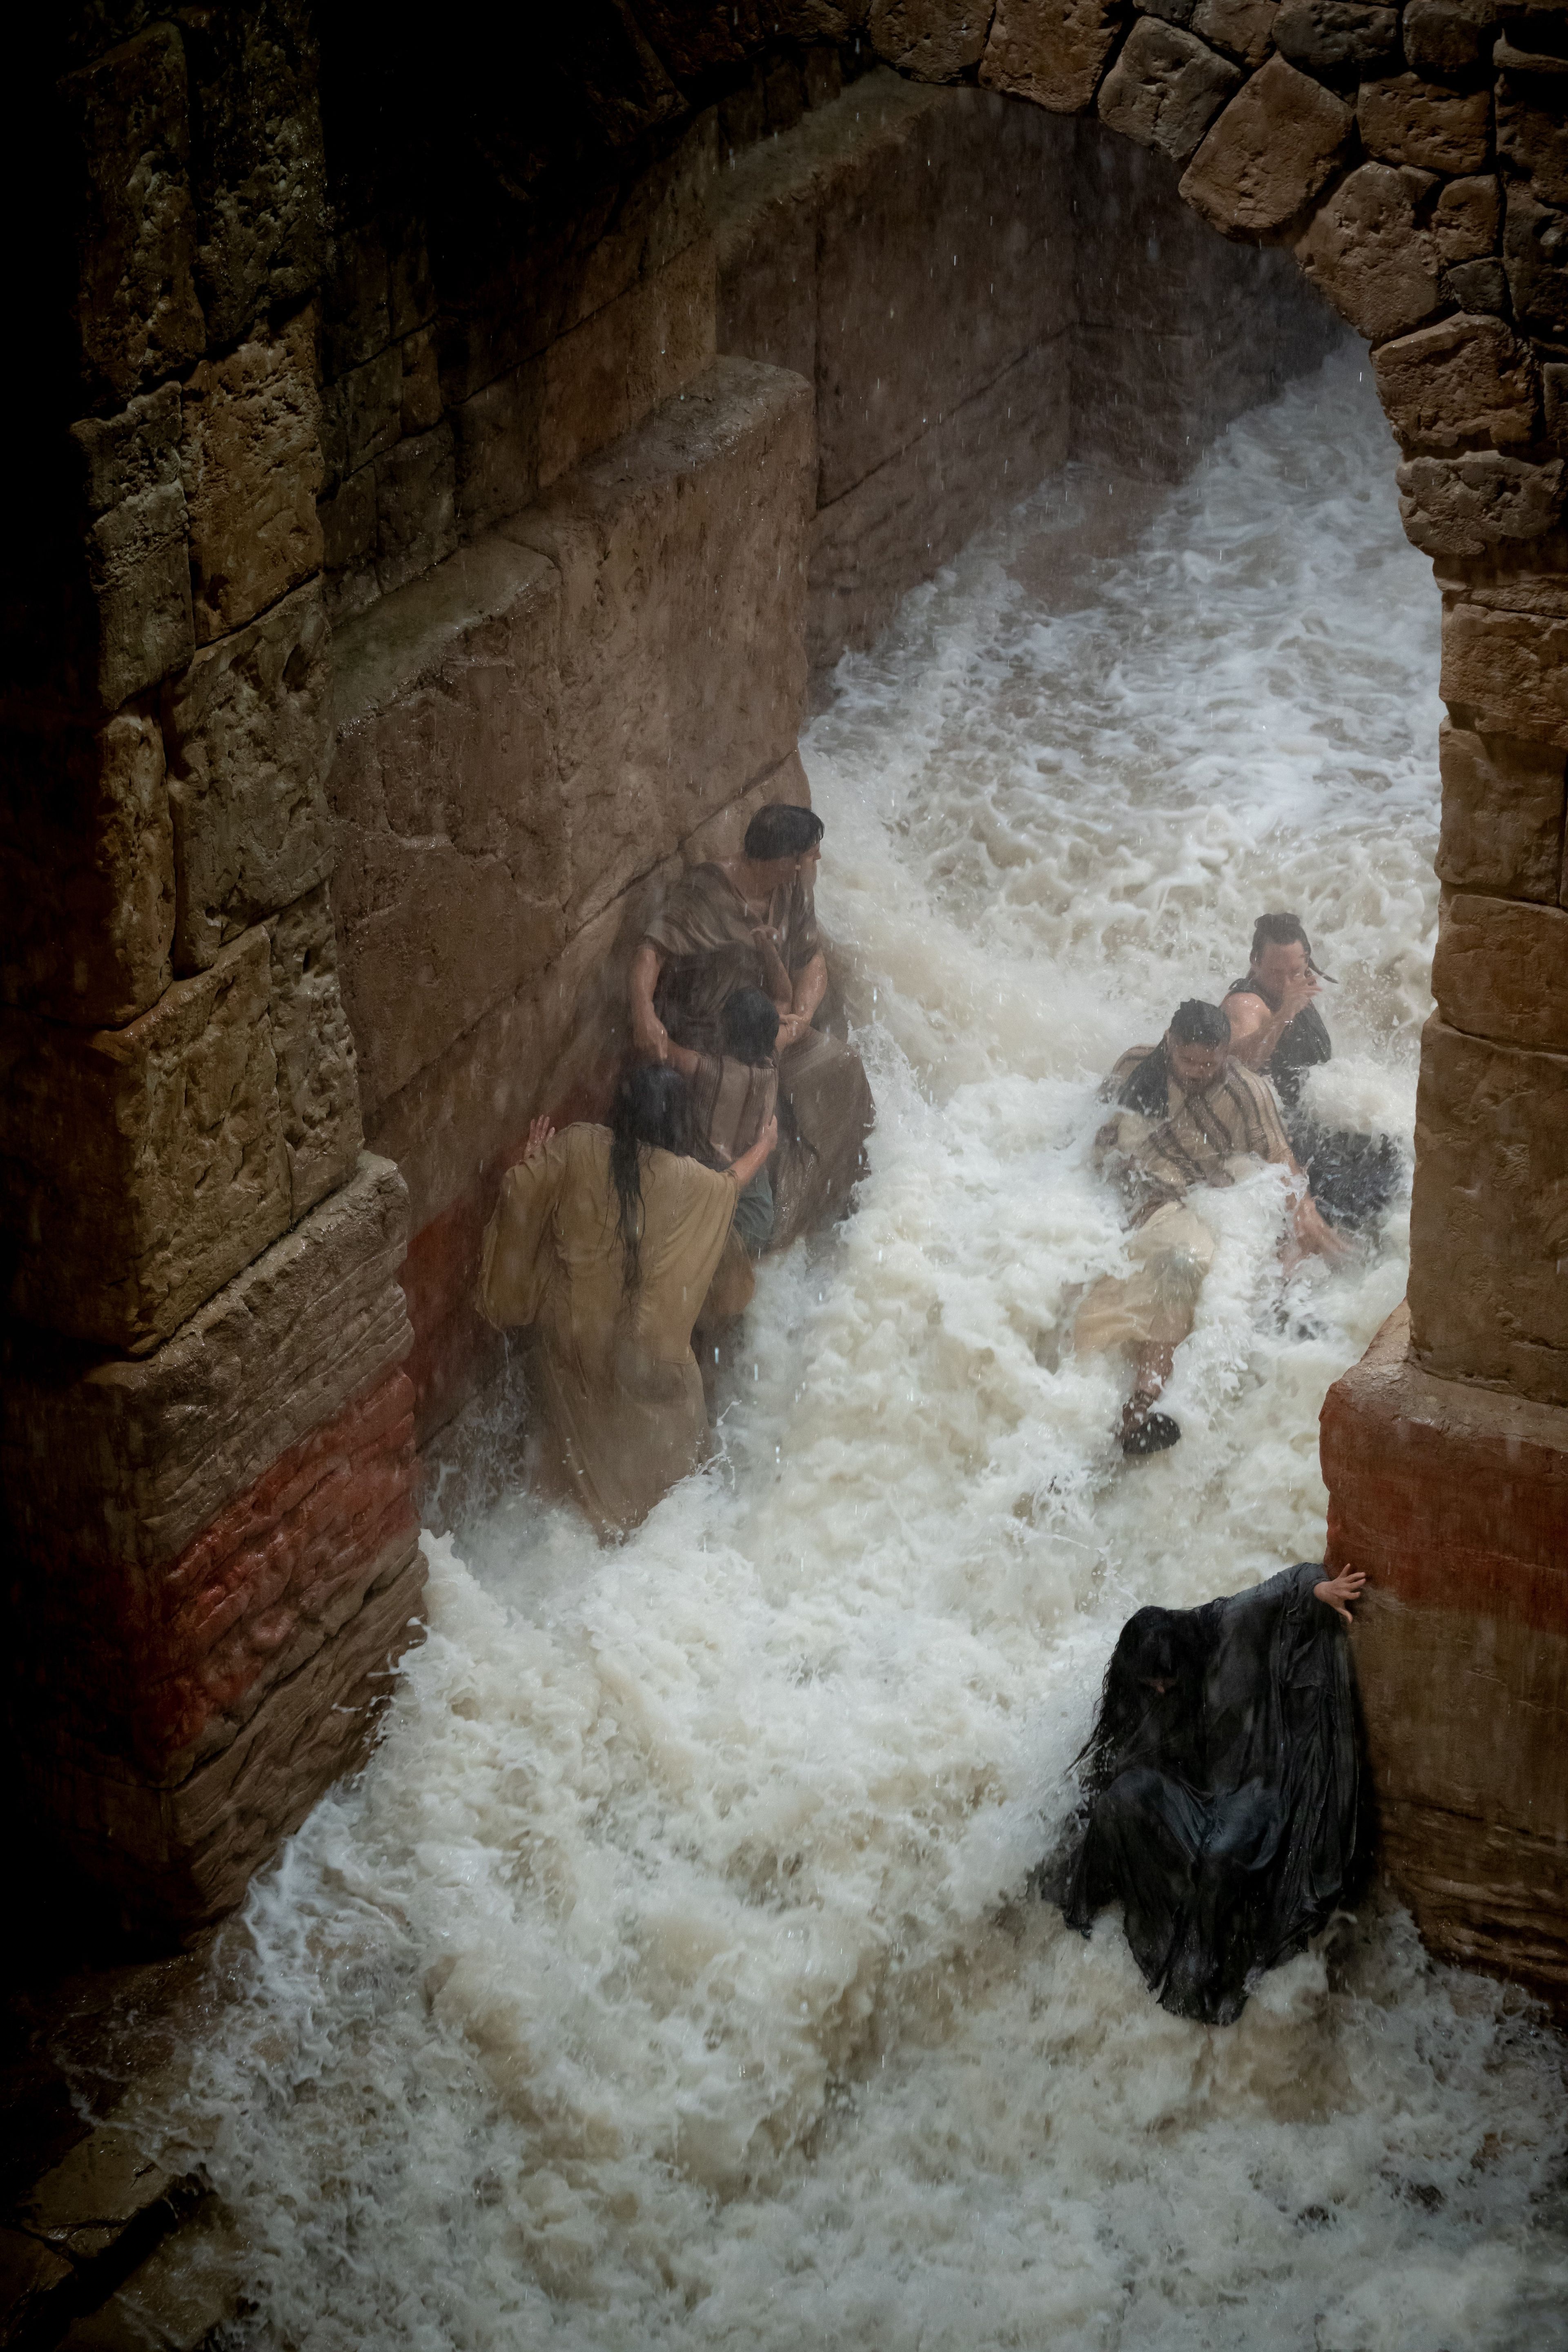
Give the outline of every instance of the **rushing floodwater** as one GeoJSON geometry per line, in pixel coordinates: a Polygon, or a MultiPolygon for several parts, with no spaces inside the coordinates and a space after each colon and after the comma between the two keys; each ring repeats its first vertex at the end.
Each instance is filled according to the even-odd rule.
{"type": "Polygon", "coordinates": [[[1110,1916],[1085,1942],[1023,1895],[1118,1623],[1143,1601],[1191,1604],[1321,1549],[1317,1407],[1404,1289],[1404,1204],[1364,1263],[1279,1285],[1274,1180],[1214,1197],[1221,1251],[1171,1395],[1188,1434],[1175,1453],[1130,1469],[1112,1448],[1113,1373],[1061,1348],[1077,1288],[1118,1260],[1118,1216],[1087,1167],[1098,1076],[1186,993],[1220,993],[1263,907],[1299,908],[1330,971],[1341,1107],[1409,1132],[1434,914],[1437,598],[1399,530],[1387,435],[1353,352],[1237,425],[1122,555],[1060,563],[1090,484],[1059,479],[909,604],[877,654],[850,663],[804,751],[828,835],[819,907],[837,937],[881,1110],[858,1212],[828,1242],[764,1269],[716,1471],[684,1486],[619,1550],[516,1496],[432,1553],[430,1629],[370,1772],[319,1811],[250,1900],[237,1993],[195,2063],[209,2167],[254,2248],[255,2344],[339,2348],[758,2347],[807,2352],[984,2352],[987,2347],[1422,2352],[1568,2343],[1560,2050],[1522,2002],[1428,1964],[1402,1916],[1372,1909],[1264,1982],[1237,2028],[1212,2032],[1168,2018],[1149,2000],[1110,1916]]]}

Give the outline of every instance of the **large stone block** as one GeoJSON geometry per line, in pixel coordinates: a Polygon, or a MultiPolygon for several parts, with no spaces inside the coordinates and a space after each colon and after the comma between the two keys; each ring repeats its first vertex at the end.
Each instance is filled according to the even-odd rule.
{"type": "Polygon", "coordinates": [[[1070,425],[1071,338],[1065,334],[1044,342],[816,514],[811,535],[807,650],[814,669],[830,666],[847,647],[868,646],[885,627],[902,595],[952,558],[989,516],[1027,493],[1068,456],[1070,425]]]}
{"type": "Polygon", "coordinates": [[[337,942],[327,887],[324,882],[267,922],[271,958],[269,1013],[276,1060],[279,1112],[289,1171],[291,1213],[297,1219],[348,1178],[355,1164],[362,1139],[356,1053],[339,983],[337,942]]]}
{"type": "MultiPolygon", "coordinates": [[[[1065,129],[1002,99],[965,90],[913,114],[889,110],[873,140],[859,140],[824,183],[818,212],[817,320],[818,500],[825,506],[986,386],[1022,355],[1061,331],[1075,317],[1072,223],[1072,143],[1065,129]],[[919,352],[919,364],[891,363],[889,353],[902,347],[919,352]]],[[[839,102],[851,115],[858,89],[839,102]]]]}
{"type": "Polygon", "coordinates": [[[1445,600],[1441,692],[1447,705],[1476,714],[1474,721],[1483,731],[1523,737],[1555,745],[1568,745],[1568,618],[1495,609],[1466,601],[1445,600]]]}
{"type": "Polygon", "coordinates": [[[565,914],[573,928],[598,910],[710,814],[788,756],[798,736],[806,676],[802,646],[805,530],[811,509],[812,415],[809,388],[792,375],[729,358],[503,527],[504,535],[545,555],[561,573],[559,760],[569,860],[565,914]]]}
{"type": "Polygon", "coordinates": [[[1450,1029],[1530,1050],[1568,1055],[1568,911],[1556,905],[1528,905],[1496,897],[1451,890],[1445,895],[1433,969],[1433,989],[1440,1016],[1450,1029]]]}
{"type": "Polygon", "coordinates": [[[1279,0],[1198,0],[1189,21],[1193,32],[1234,58],[1250,70],[1261,65],[1273,44],[1273,29],[1279,0]]]}
{"type": "Polygon", "coordinates": [[[1335,94],[1279,57],[1270,58],[1227,105],[1198,149],[1181,183],[1181,196],[1223,234],[1239,237],[1264,236],[1284,229],[1320,192],[1348,149],[1354,127],[1353,110],[1335,94]]]}
{"type": "Polygon", "coordinates": [[[562,946],[572,823],[561,794],[558,738],[560,582],[554,568],[534,551],[493,538],[479,541],[338,632],[338,753],[329,788],[338,840],[337,908],[349,1017],[358,1044],[367,1107],[373,1110],[562,946]]]}
{"type": "Polygon", "coordinates": [[[152,1353],[137,1360],[102,1357],[14,1327],[0,1382],[0,1442],[15,1538],[31,1558],[73,1559],[92,1573],[118,1567],[145,1574],[183,1554],[237,1496],[406,1356],[412,1338],[397,1276],[407,1242],[407,1189],[391,1161],[363,1155],[349,1181],[245,1267],[152,1353]]]}
{"type": "Polygon", "coordinates": [[[173,834],[164,774],[164,747],[156,720],[145,712],[126,709],[98,730],[8,727],[0,744],[0,780],[6,814],[0,835],[0,1003],[92,1027],[125,1023],[152,1004],[168,984],[174,910],[173,834]]]}
{"type": "Polygon", "coordinates": [[[142,1353],[163,1339],[292,1221],[291,1194],[268,1013],[271,976],[268,937],[258,929],[225,949],[206,972],[173,985],[150,1010],[120,1030],[69,1031],[12,1013],[0,1024],[0,1069],[5,1076],[0,1177],[16,1256],[11,1302],[19,1314],[72,1335],[142,1353]]]}
{"type": "Polygon", "coordinates": [[[321,439],[324,489],[334,492],[344,478],[392,447],[402,436],[403,359],[401,345],[390,344],[375,356],[323,386],[321,395],[321,439]]]}
{"type": "Polygon", "coordinates": [[[661,269],[643,279],[549,346],[543,356],[538,425],[538,482],[543,488],[628,430],[705,371],[715,353],[715,261],[711,243],[697,240],[661,269]]]}
{"type": "Polygon", "coordinates": [[[1500,156],[1507,159],[1517,177],[1529,180],[1532,195],[1541,203],[1559,207],[1568,206],[1568,129],[1560,98],[1554,102],[1541,80],[1507,73],[1500,80],[1497,110],[1497,144],[1500,156]]]}
{"type": "Polygon", "coordinates": [[[1098,102],[1099,114],[1110,129],[1183,163],[1193,153],[1215,114],[1243,81],[1240,70],[1182,27],[1145,16],[1136,25],[1100,88],[1098,102]]]}
{"type": "Polygon", "coordinates": [[[1483,174],[1451,180],[1439,190],[1431,213],[1430,228],[1441,259],[1447,265],[1466,263],[1498,252],[1500,234],[1500,200],[1496,175],[1483,174]]]}
{"type": "Polygon", "coordinates": [[[1118,0],[998,0],[980,67],[980,79],[985,87],[1027,99],[1055,113],[1073,114],[1088,108],[1125,20],[1118,0]]]}
{"type": "Polygon", "coordinates": [[[1442,298],[1437,253],[1427,233],[1417,227],[1412,189],[1399,169],[1372,162],[1351,173],[1319,208],[1294,249],[1305,271],[1346,320],[1367,339],[1375,341],[1407,331],[1437,309],[1442,298]]]}
{"type": "Polygon", "coordinates": [[[1568,336],[1568,210],[1540,204],[1529,190],[1515,184],[1508,188],[1504,240],[1505,268],[1515,311],[1522,327],[1557,341],[1568,336]]]}
{"type": "Polygon", "coordinates": [[[1416,74],[1407,73],[1391,79],[1362,83],[1357,99],[1358,127],[1367,153],[1384,161],[1455,176],[1484,171],[1490,152],[1491,97],[1489,89],[1462,93],[1425,82],[1416,74]]]}
{"type": "Polygon", "coordinates": [[[1461,81],[1489,62],[1494,35],[1494,12],[1487,0],[1407,0],[1402,25],[1404,47],[1408,60],[1417,73],[1442,81],[1461,81]]]}
{"type": "Polygon", "coordinates": [[[159,23],[109,53],[63,83],[61,91],[79,142],[82,212],[78,226],[79,292],[76,309],[84,373],[125,396],[148,376],[180,367],[203,351],[205,330],[194,280],[195,222],[188,178],[189,129],[184,52],[174,26],[159,23]]]}
{"type": "Polygon", "coordinates": [[[1452,887],[1548,904],[1559,898],[1563,839],[1565,751],[1502,735],[1479,732],[1445,719],[1438,732],[1443,790],[1441,835],[1436,865],[1440,878],[1452,887]]]}
{"type": "Polygon", "coordinates": [[[249,341],[222,360],[205,362],[195,371],[184,390],[183,472],[189,517],[196,637],[204,643],[242,625],[321,567],[323,542],[314,503],[322,480],[313,316],[298,314],[272,340],[249,341]]]}
{"type": "Polygon", "coordinates": [[[1539,406],[1535,365],[1529,351],[1500,319],[1460,314],[1383,345],[1373,355],[1374,374],[1383,405],[1398,437],[1409,448],[1444,452],[1487,441],[1499,449],[1526,445],[1534,439],[1539,406]]]}
{"type": "Polygon", "coordinates": [[[1436,1956],[1521,1979],[1560,2001],[1568,1994],[1568,1911],[1563,1860],[1568,1850],[1568,1780],[1561,1769],[1568,1722],[1568,1413],[1429,1374],[1407,1358],[1408,1316],[1403,1309],[1382,1330],[1365,1358],[1330,1389],[1321,1415],[1321,1463],[1329,1492],[1328,1564],[1364,1570],[1370,1580],[1352,1640],[1378,1811],[1380,1865],[1436,1956]]]}
{"type": "Polygon", "coordinates": [[[1511,1047],[1458,1034],[1435,1014],[1424,1033],[1416,1125],[1410,1293],[1415,1357],[1426,1370],[1445,1377],[1488,1381],[1545,1403],[1568,1404],[1568,1288],[1556,1276],[1556,1266],[1568,1254],[1568,1174],[1561,1144],[1568,1125],[1568,1055],[1511,1047]]]}
{"type": "Polygon", "coordinates": [[[235,341],[265,312],[297,301],[315,287],[326,256],[328,203],[318,89],[319,61],[314,14],[305,0],[252,0],[245,8],[192,9],[183,18],[192,82],[197,92],[191,171],[198,223],[196,273],[213,345],[235,341]]]}
{"type": "Polygon", "coordinates": [[[1552,530],[1562,516],[1565,462],[1558,457],[1538,466],[1490,450],[1448,458],[1420,457],[1400,466],[1397,475],[1402,518],[1411,541],[1433,557],[1484,555],[1497,545],[1536,539],[1552,530]]]}
{"type": "Polygon", "coordinates": [[[1399,47],[1399,10],[1395,7],[1363,4],[1363,0],[1284,0],[1273,26],[1274,44],[1282,57],[1311,72],[1357,70],[1377,66],[1396,54],[1399,47]]]}
{"type": "Polygon", "coordinates": [[[188,657],[194,642],[185,503],[179,465],[181,403],[177,386],[169,385],[132,401],[123,412],[106,420],[86,418],[70,427],[80,464],[89,528],[86,540],[87,582],[94,613],[96,649],[93,680],[99,701],[109,710],[145,689],[188,657]]]}
{"type": "Polygon", "coordinates": [[[978,0],[870,0],[868,30],[872,47],[893,67],[923,81],[940,83],[952,82],[979,60],[985,47],[991,10],[978,0]]]}
{"type": "Polygon", "coordinates": [[[323,783],[331,748],[331,709],[327,625],[321,583],[312,582],[286,597],[251,625],[203,648],[163,698],[174,836],[177,913],[174,950],[177,970],[205,969],[223,946],[263,917],[290,904],[324,879],[329,861],[323,783]]]}
{"type": "Polygon", "coordinates": [[[382,593],[392,593],[450,556],[457,544],[454,436],[449,423],[419,436],[401,438],[374,463],[377,520],[376,578],[382,593]]]}
{"type": "Polygon", "coordinates": [[[543,373],[542,362],[529,361],[476,393],[454,411],[456,502],[466,536],[482,531],[532,502],[539,483],[539,433],[543,373]]]}

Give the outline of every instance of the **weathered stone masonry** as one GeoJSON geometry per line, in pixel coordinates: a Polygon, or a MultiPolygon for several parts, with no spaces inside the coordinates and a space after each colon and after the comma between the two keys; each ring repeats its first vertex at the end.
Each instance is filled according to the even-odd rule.
{"type": "Polygon", "coordinates": [[[1568,1926],[1552,1908],[1568,1829],[1563,1480],[1563,796],[1568,742],[1568,26],[1543,0],[1165,0],[1158,9],[1108,0],[783,0],[763,14],[637,0],[406,52],[306,0],[154,16],[134,0],[103,0],[55,30],[38,74],[37,477],[9,544],[0,941],[0,1168],[11,1310],[3,1433],[11,1530],[11,1716],[33,1794],[85,1873],[144,1917],[189,1922],[217,1909],[360,1745],[417,1601],[413,1410],[433,1429],[495,1364],[464,1305],[483,1200],[534,1110],[596,1102],[616,1050],[616,963],[670,862],[728,842],[756,799],[805,792],[795,749],[808,668],[873,635],[900,593],[1068,453],[1172,477],[1217,426],[1322,346],[1306,282],[1373,344],[1411,537],[1432,555],[1445,602],[1444,920],[1422,1076],[1410,1312],[1325,1408],[1331,1545],[1378,1579],[1359,1641],[1391,1865],[1435,1944],[1562,1989],[1568,1926]],[[1439,1755],[1418,1696],[1436,1689],[1458,1726],[1439,1755]]]}

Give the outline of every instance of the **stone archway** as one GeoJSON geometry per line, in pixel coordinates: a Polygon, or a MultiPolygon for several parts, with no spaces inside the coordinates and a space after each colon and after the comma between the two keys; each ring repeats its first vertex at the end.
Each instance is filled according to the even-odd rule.
{"type": "Polygon", "coordinates": [[[1557,1755],[1568,1699],[1568,1610],[1555,1586],[1568,1453],[1568,1311],[1563,1308],[1563,771],[1568,744],[1568,158],[1563,17],[1536,0],[1171,0],[1158,12],[1114,1],[781,0],[767,9],[611,0],[542,27],[496,16],[482,55],[457,44],[401,67],[355,13],[271,0],[219,24],[107,6],[40,62],[48,203],[73,236],[39,256],[49,426],[31,529],[16,537],[6,694],[15,830],[4,851],[6,1221],[13,1261],[5,1444],[15,1546],[13,1711],[34,1792],[87,1876],[162,1925],[219,1909],[355,1748],[418,1594],[409,1331],[396,1276],[415,1182],[416,1247],[405,1271],[424,1396],[475,1371],[464,1307],[479,1190],[539,1100],[593,1089],[595,1069],[543,1048],[663,866],[731,828],[752,798],[797,791],[813,420],[796,378],[716,353],[715,262],[704,197],[727,154],[790,121],[869,63],[1097,121],[1165,160],[1190,210],[1238,246],[1287,253],[1373,347],[1411,537],[1434,558],[1444,602],[1444,923],[1423,1063],[1410,1308],[1325,1412],[1331,1542],[1379,1578],[1361,1642],[1392,1866],[1436,1944],[1562,1987],[1568,1927],[1555,1884],[1568,1811],[1557,1755]],[[762,685],[744,718],[715,703],[691,649],[711,631],[762,685]],[[375,990],[405,1008],[394,1032],[364,1013],[375,990]]]}

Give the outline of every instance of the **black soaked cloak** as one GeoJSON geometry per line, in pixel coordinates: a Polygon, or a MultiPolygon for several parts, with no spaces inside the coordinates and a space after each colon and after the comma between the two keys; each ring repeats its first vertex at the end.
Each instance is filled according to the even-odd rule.
{"type": "Polygon", "coordinates": [[[1082,1801],[1040,1879],[1042,1890],[1084,1934],[1105,1905],[1121,1902],[1128,1941],[1145,1979],[1167,2011],[1213,2024],[1238,2018],[1253,1978],[1300,1948],[1341,1902],[1354,1898],[1357,1865],[1364,1857],[1356,1706],[1343,1621],[1312,1595],[1323,1568],[1303,1563],[1246,1592],[1191,1611],[1140,1610],[1123,1628],[1109,1667],[1094,1732],[1077,1766],[1082,1801]]]}

